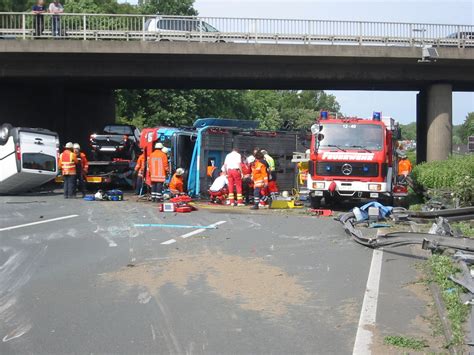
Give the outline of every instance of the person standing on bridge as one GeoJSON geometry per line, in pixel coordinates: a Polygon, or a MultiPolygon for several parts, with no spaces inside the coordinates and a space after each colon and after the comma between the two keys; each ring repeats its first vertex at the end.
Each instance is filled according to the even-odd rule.
{"type": "Polygon", "coordinates": [[[52,32],[53,36],[61,36],[61,23],[60,16],[58,16],[64,12],[64,8],[62,4],[58,1],[53,1],[49,6],[48,12],[53,14],[52,19],[52,32]]]}
{"type": "Polygon", "coordinates": [[[76,168],[78,161],[76,156],[73,151],[74,147],[72,142],[68,142],[65,147],[65,149],[59,158],[59,167],[61,170],[64,182],[64,198],[74,198],[76,191],[76,168]]]}
{"type": "Polygon", "coordinates": [[[36,4],[32,8],[32,13],[36,15],[35,18],[35,37],[39,37],[42,35],[44,28],[44,21],[43,14],[47,12],[47,10],[43,0],[38,0],[36,4]]]}

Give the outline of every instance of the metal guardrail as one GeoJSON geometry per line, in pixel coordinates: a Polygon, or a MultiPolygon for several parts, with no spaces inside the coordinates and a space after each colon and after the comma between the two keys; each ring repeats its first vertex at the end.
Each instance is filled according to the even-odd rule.
{"type": "Polygon", "coordinates": [[[202,17],[124,15],[102,14],[67,14],[55,15],[49,14],[37,15],[30,13],[0,13],[0,39],[28,39],[49,38],[85,40],[118,40],[171,41],[224,42],[251,43],[337,44],[356,45],[433,46],[474,47],[474,25],[466,25],[380,22],[310,20],[202,17]]]}

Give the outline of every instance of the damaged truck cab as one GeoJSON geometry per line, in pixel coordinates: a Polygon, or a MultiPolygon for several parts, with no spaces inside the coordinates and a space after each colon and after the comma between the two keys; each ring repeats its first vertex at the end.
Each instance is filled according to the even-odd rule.
{"type": "Polygon", "coordinates": [[[397,184],[397,160],[396,149],[399,136],[399,126],[391,117],[382,117],[381,113],[375,112],[372,119],[364,119],[349,117],[339,117],[322,110],[319,118],[311,128],[312,137],[309,161],[309,172],[307,180],[307,186],[310,193],[312,207],[318,208],[323,198],[327,204],[342,200],[367,199],[379,200],[391,205],[394,198],[404,198],[407,194],[407,188],[397,184]]]}

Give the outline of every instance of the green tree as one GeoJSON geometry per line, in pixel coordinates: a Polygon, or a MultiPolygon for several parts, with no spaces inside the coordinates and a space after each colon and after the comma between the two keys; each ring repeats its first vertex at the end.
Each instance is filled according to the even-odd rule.
{"type": "Polygon", "coordinates": [[[140,12],[144,14],[156,14],[158,13],[166,15],[175,15],[190,16],[194,16],[198,14],[197,10],[193,8],[194,0],[140,0],[139,3],[140,12]]]}
{"type": "Polygon", "coordinates": [[[402,124],[400,125],[402,140],[416,140],[416,122],[414,122],[404,125],[402,124]]]}
{"type": "Polygon", "coordinates": [[[22,12],[31,10],[31,8],[35,2],[34,0],[0,0],[0,11],[3,12],[22,12]]]}
{"type": "Polygon", "coordinates": [[[468,138],[470,136],[474,136],[474,112],[469,112],[471,113],[468,113],[464,122],[461,127],[459,134],[459,136],[462,142],[467,144],[468,138]]]}

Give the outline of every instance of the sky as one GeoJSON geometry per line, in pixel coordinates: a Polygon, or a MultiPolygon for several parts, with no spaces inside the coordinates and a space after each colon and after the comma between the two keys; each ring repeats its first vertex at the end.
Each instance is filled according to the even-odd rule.
{"type": "MultiPolygon", "coordinates": [[[[474,0],[368,0],[364,1],[350,0],[205,0],[196,0],[195,7],[201,16],[218,17],[245,17],[299,19],[342,20],[407,22],[474,25],[474,0]]],[[[382,111],[384,115],[391,116],[403,123],[413,122],[416,118],[416,92],[352,91],[327,91],[336,96],[337,100],[341,105],[341,111],[345,114],[362,117],[370,117],[373,111],[382,111]]],[[[456,92],[453,96],[453,124],[462,124],[468,112],[474,112],[474,93],[456,92]]],[[[128,3],[136,3],[136,0],[129,0],[128,3]]]]}

